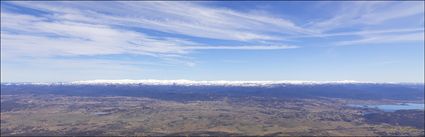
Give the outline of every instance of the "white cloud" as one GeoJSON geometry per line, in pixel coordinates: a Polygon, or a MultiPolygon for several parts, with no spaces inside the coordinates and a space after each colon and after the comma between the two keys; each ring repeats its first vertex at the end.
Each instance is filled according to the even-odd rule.
{"type": "MultiPolygon", "coordinates": [[[[157,56],[165,56],[183,54],[189,53],[192,50],[219,49],[262,50],[268,50],[293,48],[296,46],[265,46],[257,45],[252,47],[246,46],[214,46],[198,43],[183,39],[163,37],[155,37],[149,36],[143,33],[120,28],[112,27],[107,23],[94,23],[99,20],[95,18],[91,19],[85,18],[87,22],[79,20],[63,20],[60,18],[56,18],[57,14],[55,12],[55,18],[47,17],[43,17],[5,12],[1,12],[2,22],[2,57],[13,56],[39,56],[43,57],[60,56],[85,55],[131,54],[137,54],[157,56]]],[[[257,34],[243,33],[239,35],[233,33],[232,36],[241,37],[256,37],[257,34]]],[[[81,16],[83,15],[67,13],[66,15],[74,15],[81,16]]],[[[66,9],[63,11],[70,11],[66,9]]]]}
{"type": "Polygon", "coordinates": [[[70,3],[66,2],[14,2],[17,4],[55,13],[54,17],[59,19],[84,22],[137,27],[166,32],[205,38],[246,41],[253,40],[276,40],[281,39],[281,36],[274,35],[270,35],[269,32],[273,32],[283,34],[289,34],[308,33],[309,31],[300,27],[288,20],[264,14],[245,13],[223,8],[217,8],[205,6],[198,4],[183,2],[103,2],[101,6],[97,5],[100,3],[86,2],[74,2],[70,3]]]}
{"type": "MultiPolygon", "coordinates": [[[[303,21],[310,22],[309,18],[295,22],[275,15],[271,12],[257,11],[253,9],[249,11],[243,11],[215,6],[200,2],[151,2],[147,1],[129,2],[110,1],[106,2],[54,2],[26,1],[24,2],[2,2],[1,17],[1,48],[2,74],[26,77],[31,76],[30,72],[22,73],[26,70],[41,67],[36,75],[46,74],[58,67],[56,72],[46,79],[52,79],[56,76],[65,73],[60,69],[67,69],[70,73],[80,69],[85,71],[79,74],[73,73],[71,77],[83,76],[92,73],[97,73],[98,78],[102,78],[102,73],[112,76],[119,76],[124,71],[139,73],[146,70],[143,64],[131,64],[131,62],[155,63],[170,65],[183,64],[187,66],[196,66],[198,62],[190,53],[202,50],[277,50],[298,48],[287,41],[319,45],[333,44],[337,39],[323,39],[316,41],[303,41],[305,37],[326,38],[342,36],[350,41],[339,41],[336,45],[352,45],[376,43],[423,41],[423,27],[413,26],[406,26],[398,24],[394,27],[385,23],[392,21],[397,21],[406,18],[423,14],[423,2],[349,2],[331,17],[302,26],[303,21]],[[101,55],[107,56],[116,54],[128,57],[135,55],[146,55],[156,58],[160,58],[161,61],[143,61],[137,62],[135,59],[129,62],[111,59],[99,60],[85,60],[101,55]],[[16,5],[41,11],[32,13],[10,10],[8,4],[16,5]],[[37,66],[18,67],[12,66],[20,63],[37,66]],[[82,60],[67,60],[62,58],[82,57],[82,60]],[[104,70],[108,72],[94,72],[97,70],[104,70]],[[230,43],[229,45],[220,43],[230,43]],[[7,71],[13,73],[3,73],[7,71]]],[[[423,16],[417,20],[423,24],[423,16]]],[[[322,17],[322,13],[318,11],[318,16],[322,17]]]]}
{"type": "Polygon", "coordinates": [[[135,54],[186,54],[192,50],[217,49],[260,50],[288,49],[280,43],[268,46],[258,45],[262,41],[276,41],[309,37],[326,37],[355,35],[362,36],[368,34],[381,34],[423,30],[423,28],[409,29],[371,30],[350,32],[328,33],[312,33],[357,24],[377,23],[392,19],[415,15],[424,11],[414,3],[404,2],[398,5],[390,2],[347,2],[350,6],[343,6],[341,12],[335,16],[324,21],[314,23],[307,29],[301,27],[289,20],[273,16],[264,12],[253,12],[245,13],[229,9],[213,7],[205,5],[201,2],[196,3],[180,2],[102,2],[101,4],[92,2],[12,2],[15,4],[51,13],[43,17],[38,17],[27,15],[2,12],[2,29],[6,28],[28,33],[27,35],[19,35],[5,34],[9,38],[16,35],[15,43],[19,42],[18,38],[26,38],[40,45],[57,44],[56,51],[63,47],[66,52],[54,51],[50,54],[58,53],[91,55],[89,54],[124,54],[128,53],[135,54]],[[243,46],[217,46],[193,42],[186,40],[174,38],[153,37],[136,31],[120,28],[116,26],[142,28],[197,37],[254,42],[253,47],[243,46]],[[35,36],[31,37],[34,33],[45,33],[59,35],[67,38],[60,39],[56,38],[35,36]],[[66,42],[72,43],[72,50],[67,46],[66,42]]]}
{"type": "Polygon", "coordinates": [[[365,36],[364,38],[353,40],[344,41],[336,42],[335,44],[339,46],[353,45],[366,44],[386,43],[403,42],[419,41],[423,42],[424,40],[424,32],[420,32],[418,33],[399,34],[395,35],[373,35],[365,36]]]}
{"type": "MultiPolygon", "coordinates": [[[[335,15],[322,21],[311,23],[309,27],[317,32],[321,33],[339,28],[347,28],[351,26],[360,25],[378,25],[388,21],[416,15],[424,14],[424,3],[422,2],[402,1],[404,2],[387,2],[381,1],[377,2],[365,1],[360,1],[356,2],[342,2],[340,7],[335,10],[335,15]]],[[[424,21],[423,15],[422,16],[420,21],[424,21]]]]}
{"type": "Polygon", "coordinates": [[[423,28],[404,28],[402,29],[390,29],[376,30],[372,30],[354,31],[346,32],[328,33],[313,34],[303,35],[299,35],[287,37],[288,38],[297,38],[316,37],[327,37],[346,36],[362,36],[376,34],[393,34],[418,32],[423,32],[425,29],[423,28]]]}
{"type": "Polygon", "coordinates": [[[212,49],[221,50],[270,50],[285,49],[298,48],[298,46],[284,45],[280,45],[278,46],[188,46],[183,48],[185,48],[195,50],[208,50],[212,49]]]}
{"type": "Polygon", "coordinates": [[[383,38],[392,38],[388,41],[406,41],[419,40],[419,35],[415,34],[398,36],[393,34],[409,32],[423,31],[423,28],[370,30],[350,32],[328,33],[312,33],[318,30],[330,30],[352,24],[380,23],[385,21],[423,13],[423,8],[409,2],[404,2],[398,5],[390,2],[356,2],[353,8],[343,7],[344,14],[339,14],[325,21],[313,23],[309,28],[303,28],[289,20],[271,15],[264,12],[242,12],[224,8],[220,8],[206,5],[201,2],[196,3],[180,2],[146,2],[104,2],[100,4],[96,2],[11,2],[14,4],[47,12],[41,16],[31,15],[20,13],[12,13],[2,7],[1,18],[1,41],[2,57],[17,57],[21,56],[38,57],[73,56],[85,55],[89,56],[98,55],[127,54],[148,55],[170,60],[179,60],[190,66],[196,64],[183,56],[194,50],[273,50],[297,48],[297,46],[283,44],[279,41],[286,39],[294,39],[308,37],[358,36],[368,36],[374,33],[373,37],[350,41],[339,42],[338,45],[350,45],[371,42],[388,42],[383,38]],[[161,36],[152,36],[140,31],[140,28],[188,36],[226,40],[249,43],[241,45],[211,45],[207,43],[199,43],[186,39],[161,36]],[[274,43],[261,45],[257,43],[274,43]],[[386,11],[382,8],[391,8],[386,11]]]}

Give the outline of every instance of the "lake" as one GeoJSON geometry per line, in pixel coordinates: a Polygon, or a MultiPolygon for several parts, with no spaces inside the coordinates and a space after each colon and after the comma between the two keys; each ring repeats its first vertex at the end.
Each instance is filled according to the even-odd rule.
{"type": "Polygon", "coordinates": [[[393,112],[399,110],[410,110],[415,109],[420,110],[424,110],[424,104],[416,103],[402,103],[398,104],[394,104],[376,105],[366,105],[350,104],[349,106],[355,107],[368,108],[376,108],[386,112],[393,112]]]}

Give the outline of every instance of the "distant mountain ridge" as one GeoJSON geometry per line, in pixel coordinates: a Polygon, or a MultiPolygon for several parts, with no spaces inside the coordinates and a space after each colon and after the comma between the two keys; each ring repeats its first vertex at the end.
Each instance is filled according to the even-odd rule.
{"type": "Polygon", "coordinates": [[[374,82],[336,81],[319,82],[309,81],[201,81],[179,80],[96,80],[92,81],[61,82],[47,83],[1,83],[1,95],[26,94],[53,94],[79,96],[135,96],[156,98],[170,100],[207,100],[228,97],[240,98],[241,97],[289,98],[320,98],[324,97],[329,98],[366,99],[385,99],[408,100],[424,100],[424,84],[418,83],[380,83],[374,82]]]}
{"type": "Polygon", "coordinates": [[[29,82],[15,83],[17,82],[2,83],[2,85],[129,85],[133,84],[144,85],[169,85],[192,86],[236,86],[249,87],[262,86],[264,87],[280,85],[310,85],[333,84],[412,84],[414,85],[419,84],[419,85],[424,83],[417,83],[395,82],[365,82],[349,80],[335,81],[297,81],[293,80],[273,81],[233,81],[223,80],[209,81],[205,81],[183,80],[185,79],[177,80],[154,80],[150,79],[144,80],[136,80],[124,79],[122,80],[87,80],[83,81],[63,82],[56,82],[34,83],[29,82]]]}

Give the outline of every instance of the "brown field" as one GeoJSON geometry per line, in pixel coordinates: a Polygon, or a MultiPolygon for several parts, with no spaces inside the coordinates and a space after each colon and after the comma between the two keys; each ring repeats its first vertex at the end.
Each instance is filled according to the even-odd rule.
{"type": "MultiPolygon", "coordinates": [[[[348,101],[333,99],[296,99],[256,98],[252,97],[242,98],[227,98],[211,101],[192,101],[182,102],[170,101],[141,97],[126,97],[120,96],[98,97],[65,96],[53,95],[1,95],[2,104],[1,119],[1,135],[326,135],[357,135],[361,136],[372,135],[406,135],[411,136],[424,135],[424,129],[407,125],[402,126],[392,123],[369,122],[363,115],[367,113],[385,113],[375,110],[360,109],[345,106],[348,101]]],[[[420,115],[409,115],[414,119],[421,116],[423,121],[423,111],[413,112],[420,115]]]]}

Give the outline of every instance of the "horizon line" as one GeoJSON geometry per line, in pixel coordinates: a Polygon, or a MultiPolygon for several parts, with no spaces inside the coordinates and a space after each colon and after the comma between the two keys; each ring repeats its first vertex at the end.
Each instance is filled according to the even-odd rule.
{"type": "Polygon", "coordinates": [[[180,84],[184,83],[195,84],[205,84],[209,83],[230,84],[304,84],[309,83],[318,84],[335,83],[344,84],[344,83],[348,84],[352,83],[365,84],[369,84],[373,83],[380,84],[425,84],[425,82],[384,82],[368,81],[346,80],[331,80],[327,81],[321,80],[199,80],[177,79],[166,79],[168,80],[160,79],[94,79],[92,80],[87,80],[67,81],[45,82],[5,82],[1,81],[0,84],[11,84],[15,83],[20,84],[134,84],[153,83],[157,82],[164,84],[180,84]]]}

